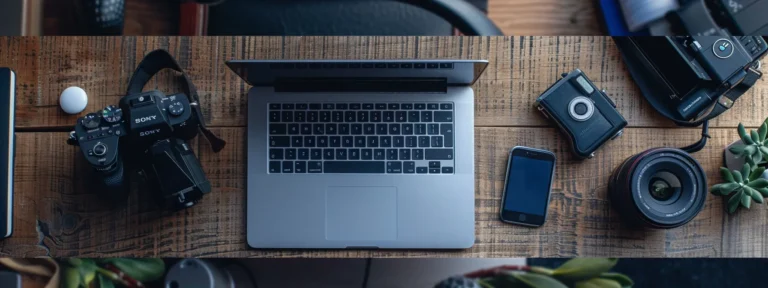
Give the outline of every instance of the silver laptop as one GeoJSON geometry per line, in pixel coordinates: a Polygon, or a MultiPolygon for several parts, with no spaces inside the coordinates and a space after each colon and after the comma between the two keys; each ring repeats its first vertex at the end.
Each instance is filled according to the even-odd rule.
{"type": "Polygon", "coordinates": [[[400,249],[404,248],[441,249],[469,248],[474,244],[474,93],[471,86],[485,69],[488,61],[446,60],[423,60],[329,61],[321,60],[275,61],[245,60],[227,62],[228,66],[253,87],[248,94],[247,153],[247,242],[254,248],[400,249]]]}

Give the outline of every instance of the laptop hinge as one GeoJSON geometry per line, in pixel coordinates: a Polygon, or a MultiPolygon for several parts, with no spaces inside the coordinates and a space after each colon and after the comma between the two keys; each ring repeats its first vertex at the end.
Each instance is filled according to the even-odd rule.
{"type": "Polygon", "coordinates": [[[446,78],[278,78],[275,82],[275,92],[376,92],[399,93],[446,93],[448,85],[446,78]]]}

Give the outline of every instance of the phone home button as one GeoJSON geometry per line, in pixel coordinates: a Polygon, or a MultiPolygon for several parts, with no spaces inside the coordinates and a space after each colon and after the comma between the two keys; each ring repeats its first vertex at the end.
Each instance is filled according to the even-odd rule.
{"type": "Polygon", "coordinates": [[[526,215],[524,214],[519,214],[519,218],[518,216],[519,221],[525,221],[526,219],[526,215]]]}

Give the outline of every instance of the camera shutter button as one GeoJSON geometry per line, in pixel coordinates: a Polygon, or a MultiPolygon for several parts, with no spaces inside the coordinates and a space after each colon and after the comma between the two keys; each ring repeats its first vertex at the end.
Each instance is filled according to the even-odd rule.
{"type": "Polygon", "coordinates": [[[103,156],[106,154],[107,150],[107,146],[104,144],[100,142],[95,145],[94,146],[92,150],[93,150],[93,154],[97,156],[103,156]]]}

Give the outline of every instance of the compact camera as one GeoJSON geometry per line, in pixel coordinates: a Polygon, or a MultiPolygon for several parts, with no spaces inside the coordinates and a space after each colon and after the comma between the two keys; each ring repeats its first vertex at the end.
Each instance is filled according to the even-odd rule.
{"type": "Polygon", "coordinates": [[[145,181],[158,189],[154,193],[162,207],[174,210],[193,206],[206,194],[211,191],[211,184],[206,178],[201,166],[191,148],[185,141],[191,139],[197,135],[198,124],[192,108],[197,103],[191,102],[185,94],[176,94],[167,96],[157,90],[123,97],[119,103],[119,107],[109,106],[97,113],[91,113],[78,119],[75,129],[70,135],[69,144],[80,146],[84,157],[95,170],[102,186],[106,189],[109,198],[118,201],[125,198],[129,190],[126,181],[126,167],[138,168],[145,181]]]}
{"type": "Polygon", "coordinates": [[[762,76],[759,60],[768,53],[768,45],[762,36],[742,36],[738,37],[722,35],[718,36],[641,37],[615,38],[617,43],[622,51],[633,77],[651,104],[664,115],[678,122],[712,118],[730,108],[736,100],[762,76]]]}
{"type": "Polygon", "coordinates": [[[604,90],[598,89],[581,70],[577,69],[569,73],[562,74],[562,78],[546,90],[536,101],[537,108],[545,117],[553,120],[568,137],[574,154],[581,159],[593,157],[596,150],[609,140],[612,140],[622,135],[623,129],[628,123],[618,112],[615,103],[608,97],[604,90]]]}

